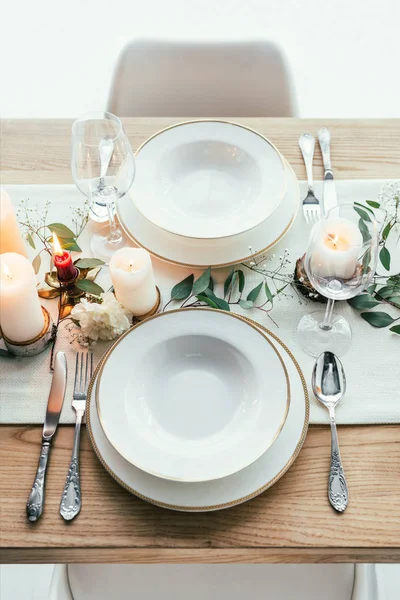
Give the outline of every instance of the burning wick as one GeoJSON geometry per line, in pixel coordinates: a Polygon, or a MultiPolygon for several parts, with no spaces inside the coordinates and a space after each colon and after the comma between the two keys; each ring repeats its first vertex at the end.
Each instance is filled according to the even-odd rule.
{"type": "Polygon", "coordinates": [[[336,234],[328,234],[328,237],[332,243],[334,247],[335,248],[336,248],[339,240],[339,236],[336,234]]]}
{"type": "Polygon", "coordinates": [[[129,272],[133,272],[134,270],[134,265],[133,261],[130,261],[129,264],[129,272]]]}

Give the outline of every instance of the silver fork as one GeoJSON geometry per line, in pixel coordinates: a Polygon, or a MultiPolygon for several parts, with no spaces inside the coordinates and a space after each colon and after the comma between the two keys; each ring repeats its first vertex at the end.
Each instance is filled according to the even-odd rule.
{"type": "Polygon", "coordinates": [[[299,145],[305,165],[308,184],[308,190],[306,198],[303,201],[303,213],[307,224],[312,224],[320,220],[321,214],[321,210],[319,201],[315,196],[313,187],[312,166],[315,144],[315,139],[311,134],[305,133],[299,137],[299,145]]]}
{"type": "Polygon", "coordinates": [[[93,352],[78,352],[76,356],[75,376],[72,406],[76,414],[76,421],[73,447],[70,465],[60,505],[60,513],[64,520],[69,521],[76,517],[79,513],[81,509],[81,496],[79,464],[80,430],[85,411],[86,400],[89,383],[93,373],[93,352]]]}

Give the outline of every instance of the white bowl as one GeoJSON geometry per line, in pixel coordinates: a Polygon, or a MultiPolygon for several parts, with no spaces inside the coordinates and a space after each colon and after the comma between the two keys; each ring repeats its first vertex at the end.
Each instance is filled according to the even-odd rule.
{"type": "Polygon", "coordinates": [[[105,433],[112,445],[130,462],[145,471],[159,477],[181,481],[205,481],[221,478],[244,468],[257,459],[273,443],[284,423],[289,406],[290,396],[289,384],[284,364],[276,350],[257,329],[220,311],[201,309],[188,309],[184,311],[164,313],[141,323],[119,340],[105,362],[99,375],[97,402],[100,419],[105,433]]]}
{"type": "Polygon", "coordinates": [[[286,185],[286,174],[283,158],[271,142],[260,134],[241,125],[227,122],[206,120],[182,123],[162,130],[145,142],[136,153],[137,174],[132,193],[132,198],[136,208],[152,223],[160,228],[175,234],[198,239],[220,238],[235,235],[253,228],[270,216],[284,196],[286,185]]]}

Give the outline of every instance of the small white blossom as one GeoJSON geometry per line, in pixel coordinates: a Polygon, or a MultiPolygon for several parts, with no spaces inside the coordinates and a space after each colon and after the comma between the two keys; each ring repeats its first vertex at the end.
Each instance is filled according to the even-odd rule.
{"type": "Polygon", "coordinates": [[[299,282],[303,283],[304,281],[304,277],[300,277],[299,280],[299,282]]]}
{"type": "Polygon", "coordinates": [[[79,304],[74,307],[71,313],[71,317],[76,321],[78,321],[83,335],[90,340],[112,340],[116,338],[130,327],[129,313],[125,311],[112,292],[107,292],[100,295],[102,303],[90,302],[85,298],[82,298],[79,304]]]}
{"type": "Polygon", "coordinates": [[[400,229],[400,182],[396,181],[388,181],[382,187],[378,197],[378,201],[382,210],[386,211],[386,222],[390,221],[394,219],[396,222],[393,229],[400,229]]]}

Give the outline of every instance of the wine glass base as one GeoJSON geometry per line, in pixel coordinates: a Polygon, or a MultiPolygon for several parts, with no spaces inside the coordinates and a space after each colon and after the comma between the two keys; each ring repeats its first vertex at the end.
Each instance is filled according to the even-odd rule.
{"type": "Polygon", "coordinates": [[[324,321],[325,311],[316,311],[316,312],[306,315],[300,320],[297,330],[297,340],[302,349],[308,354],[314,357],[318,357],[323,351],[330,351],[340,357],[347,352],[351,344],[352,335],[350,326],[346,319],[339,315],[333,315],[330,330],[322,329],[320,325],[324,321]]]}
{"type": "Polygon", "coordinates": [[[121,238],[116,241],[110,241],[109,238],[110,230],[109,223],[95,233],[90,240],[90,248],[94,257],[104,260],[108,262],[109,260],[118,249],[131,245],[129,240],[121,231],[121,238]]]}

